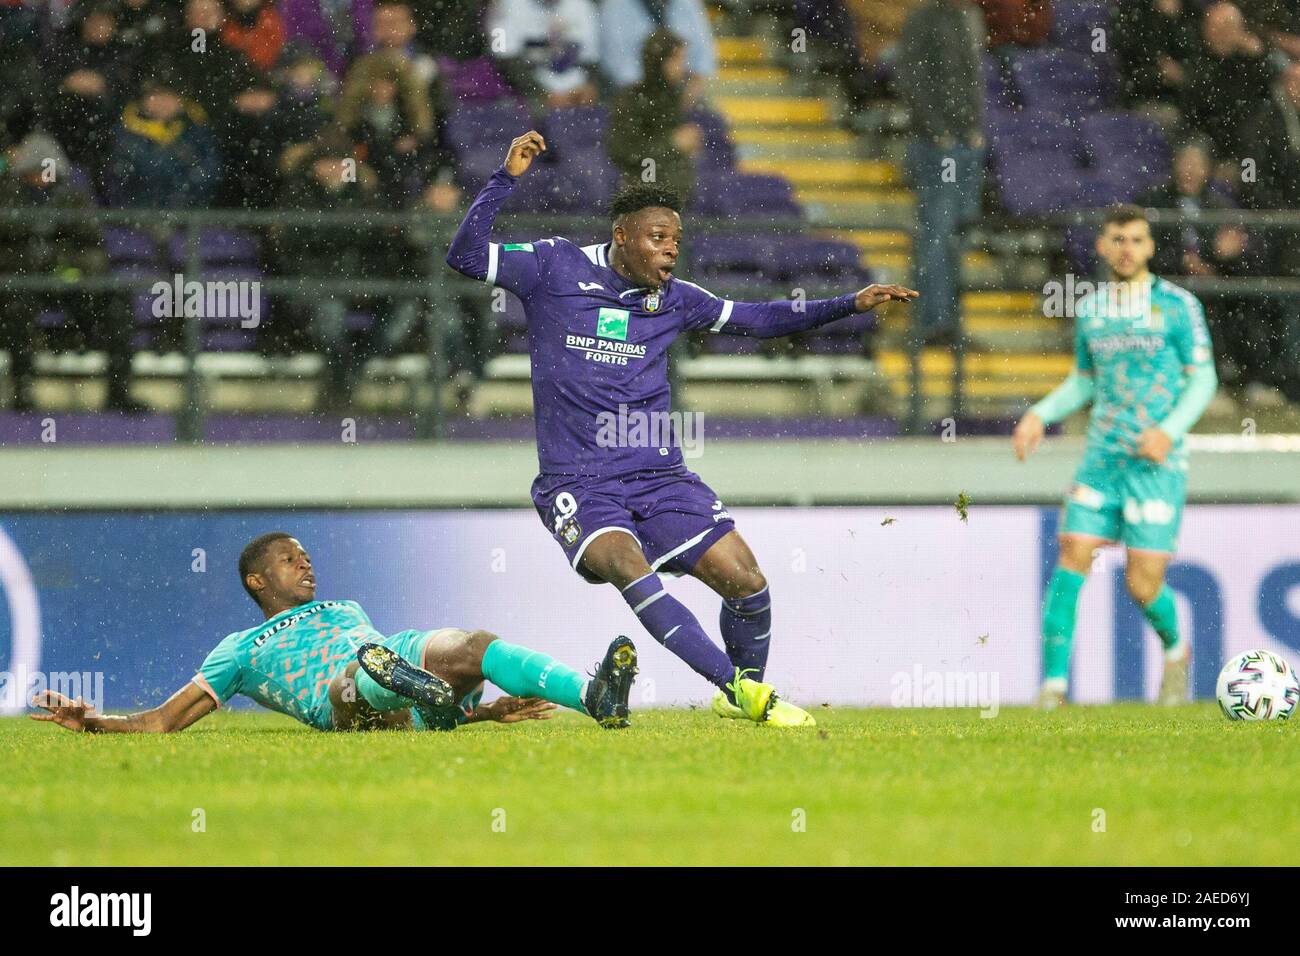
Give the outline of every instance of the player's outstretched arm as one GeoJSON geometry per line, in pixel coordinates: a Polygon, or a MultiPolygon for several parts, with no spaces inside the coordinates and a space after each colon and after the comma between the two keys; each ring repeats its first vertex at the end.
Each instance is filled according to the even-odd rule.
{"type": "Polygon", "coordinates": [[[41,708],[47,713],[30,715],[34,720],[51,722],[73,731],[104,733],[159,733],[180,731],[215,710],[217,705],[209,695],[195,683],[189,683],[158,707],[135,714],[115,716],[99,716],[79,698],[75,701],[53,691],[46,691],[32,700],[32,706],[41,708]]]}
{"type": "Polygon", "coordinates": [[[1075,368],[1064,382],[1032,407],[1018,423],[1013,433],[1013,446],[1017,459],[1022,461],[1038,447],[1042,440],[1047,426],[1067,417],[1088,403],[1094,394],[1094,384],[1092,374],[1075,368]]]}
{"type": "MultiPolygon", "coordinates": [[[[918,297],[919,293],[900,285],[873,284],[861,290],[831,299],[805,301],[783,300],[759,303],[723,301],[718,317],[709,327],[715,332],[764,338],[779,337],[813,329],[853,314],[868,312],[883,303],[891,301],[909,302],[918,297]]],[[[712,312],[705,312],[706,320],[712,320],[712,312]]]]}
{"type": "Polygon", "coordinates": [[[451,243],[446,261],[455,270],[471,278],[494,284],[497,280],[495,256],[490,237],[495,219],[501,205],[509,195],[517,178],[528,170],[536,156],[547,149],[543,138],[537,131],[530,131],[512,140],[503,166],[493,174],[470,206],[451,243]]]}

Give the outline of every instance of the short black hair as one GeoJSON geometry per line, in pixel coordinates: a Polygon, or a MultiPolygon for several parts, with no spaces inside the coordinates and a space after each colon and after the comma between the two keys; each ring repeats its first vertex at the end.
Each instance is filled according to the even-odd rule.
{"type": "Polygon", "coordinates": [[[636,212],[644,208],[661,207],[680,213],[684,204],[681,195],[670,187],[652,183],[635,183],[622,187],[610,201],[609,214],[611,220],[616,220],[627,214],[636,212]]]}
{"type": "Polygon", "coordinates": [[[282,531],[273,531],[258,536],[248,543],[241,552],[238,563],[238,567],[241,584],[252,599],[261,607],[256,594],[248,585],[246,579],[249,574],[256,573],[259,565],[262,561],[269,546],[276,541],[293,538],[290,533],[282,531]]]}
{"type": "Polygon", "coordinates": [[[1117,225],[1121,226],[1136,221],[1148,222],[1147,215],[1144,209],[1134,204],[1117,204],[1109,207],[1103,220],[1103,229],[1112,225],[1117,225]]]}

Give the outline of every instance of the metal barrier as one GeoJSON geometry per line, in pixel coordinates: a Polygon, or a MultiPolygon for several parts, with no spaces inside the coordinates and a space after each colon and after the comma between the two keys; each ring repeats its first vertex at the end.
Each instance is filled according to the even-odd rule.
{"type": "MultiPolygon", "coordinates": [[[[327,278],[269,274],[258,282],[267,294],[302,300],[333,293],[359,298],[408,297],[423,300],[427,349],[426,402],[414,408],[419,436],[436,439],[445,436],[446,422],[441,394],[448,379],[447,348],[450,309],[445,307],[449,294],[471,282],[448,269],[443,258],[461,215],[422,212],[350,212],[270,210],[0,209],[0,224],[17,222],[39,230],[66,223],[133,227],[162,238],[178,233],[185,234],[185,280],[203,281],[204,273],[198,242],[199,232],[206,228],[265,230],[274,227],[356,230],[400,229],[424,255],[424,272],[417,278],[327,278]]],[[[141,292],[174,276],[84,276],[74,279],[0,272],[0,290],[38,292],[141,292]]],[[[499,218],[495,232],[523,237],[566,234],[583,241],[599,241],[609,234],[609,222],[601,217],[506,214],[499,218]]],[[[1300,229],[1300,212],[1219,210],[1191,214],[1176,210],[1147,210],[1152,225],[1237,225],[1247,228],[1300,229]]],[[[185,442],[202,440],[204,414],[197,360],[201,346],[201,316],[184,316],[185,398],[178,420],[177,437],[185,442]]],[[[1300,277],[1254,278],[1178,277],[1178,283],[1196,294],[1213,295],[1300,297],[1300,277]]],[[[682,248],[680,271],[689,273],[691,236],[725,234],[787,234],[809,228],[758,218],[717,220],[690,217],[687,241],[682,248]]],[[[1032,220],[984,218],[977,228],[1021,232],[1044,229],[1057,235],[1068,227],[1100,226],[1105,210],[1084,210],[1032,220]]],[[[919,343],[910,334],[907,339],[911,384],[904,431],[911,435],[922,432],[924,407],[919,343]]],[[[961,417],[965,398],[965,333],[957,337],[950,404],[952,417],[961,417]]],[[[716,287],[721,294],[758,300],[789,297],[792,291],[755,278],[739,288],[716,287]]],[[[973,284],[962,279],[961,291],[1023,290],[1023,286],[973,284]]],[[[839,294],[847,290],[809,284],[808,297],[839,294]]]]}

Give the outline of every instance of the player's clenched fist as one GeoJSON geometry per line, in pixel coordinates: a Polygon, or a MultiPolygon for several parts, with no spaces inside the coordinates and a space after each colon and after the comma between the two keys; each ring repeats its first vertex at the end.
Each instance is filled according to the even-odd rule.
{"type": "Polygon", "coordinates": [[[915,291],[899,285],[872,284],[856,293],[855,304],[856,311],[860,313],[869,311],[878,305],[891,300],[908,302],[918,297],[919,293],[915,291]]]}
{"type": "Polygon", "coordinates": [[[1014,450],[1018,460],[1024,461],[1028,455],[1037,449],[1045,434],[1045,425],[1041,417],[1033,412],[1029,412],[1020,421],[1015,428],[1012,436],[1014,450]]]}
{"type": "Polygon", "coordinates": [[[505,169],[512,176],[520,176],[529,168],[534,158],[541,152],[546,150],[546,145],[542,136],[537,131],[533,130],[513,139],[505,163],[505,169]]]}

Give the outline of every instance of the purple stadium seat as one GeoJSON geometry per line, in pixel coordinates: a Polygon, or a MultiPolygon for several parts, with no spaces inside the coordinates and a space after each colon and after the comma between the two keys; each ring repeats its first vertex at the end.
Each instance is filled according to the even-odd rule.
{"type": "Polygon", "coordinates": [[[158,248],[152,237],[142,231],[126,227],[108,226],[103,230],[103,242],[104,250],[111,262],[155,262],[158,258],[158,248]]]}
{"type": "Polygon", "coordinates": [[[548,147],[563,152],[571,150],[576,152],[599,151],[603,153],[608,119],[608,111],[602,106],[579,106],[552,110],[544,119],[544,134],[548,147]]]}
{"type": "Polygon", "coordinates": [[[493,148],[497,153],[499,163],[512,139],[522,131],[532,128],[533,121],[524,105],[516,100],[460,106],[448,116],[447,133],[449,141],[458,152],[463,153],[475,148],[493,148]]]}
{"type": "Polygon", "coordinates": [[[1007,111],[1018,109],[1022,104],[1018,89],[1005,77],[1000,60],[986,53],[983,57],[983,72],[986,100],[990,111],[998,110],[1007,111]]]}
{"type": "Polygon", "coordinates": [[[1110,14],[1106,4],[1101,2],[1078,2],[1074,0],[1057,0],[1052,7],[1053,23],[1049,39],[1052,44],[1071,51],[1087,55],[1094,55],[1094,31],[1100,29],[1109,32],[1110,14]]]}
{"type": "Polygon", "coordinates": [[[1032,111],[1017,113],[998,111],[989,114],[990,145],[995,161],[1003,156],[1017,157],[1029,153],[1053,153],[1064,154],[1076,161],[1084,158],[1085,152],[1080,136],[1077,121],[1054,112],[1032,111]]]}
{"type": "Polygon", "coordinates": [[[1050,165],[1044,162],[1044,154],[1031,154],[1022,156],[1008,156],[999,161],[995,171],[995,178],[1002,203],[1012,215],[1029,217],[1059,212],[1077,204],[1083,181],[1089,173],[1081,166],[1050,165]]]}
{"type": "Polygon", "coordinates": [[[794,219],[802,219],[802,210],[794,198],[789,181],[777,176],[730,173],[720,174],[702,170],[697,181],[694,211],[701,215],[739,217],[784,216],[794,219]]]}
{"type": "Polygon", "coordinates": [[[1112,96],[1113,78],[1108,69],[1097,64],[1094,59],[1071,51],[1053,48],[1025,50],[1014,55],[1012,66],[1017,85],[1027,109],[1051,111],[1075,116],[1097,111],[1107,105],[1112,96]]]}
{"type": "MultiPolygon", "coordinates": [[[[228,263],[253,265],[260,261],[260,243],[257,237],[240,231],[216,228],[205,228],[198,233],[198,251],[200,263],[204,265],[228,263]]],[[[171,263],[178,267],[184,267],[188,263],[187,234],[182,230],[172,234],[168,242],[168,253],[171,263]]]]}
{"type": "Polygon", "coordinates": [[[1157,124],[1146,118],[1123,110],[1111,110],[1084,117],[1080,120],[1080,136],[1090,158],[1090,165],[1106,178],[1131,181],[1135,186],[1133,196],[1164,181],[1168,177],[1170,166],[1169,148],[1157,124]]]}

